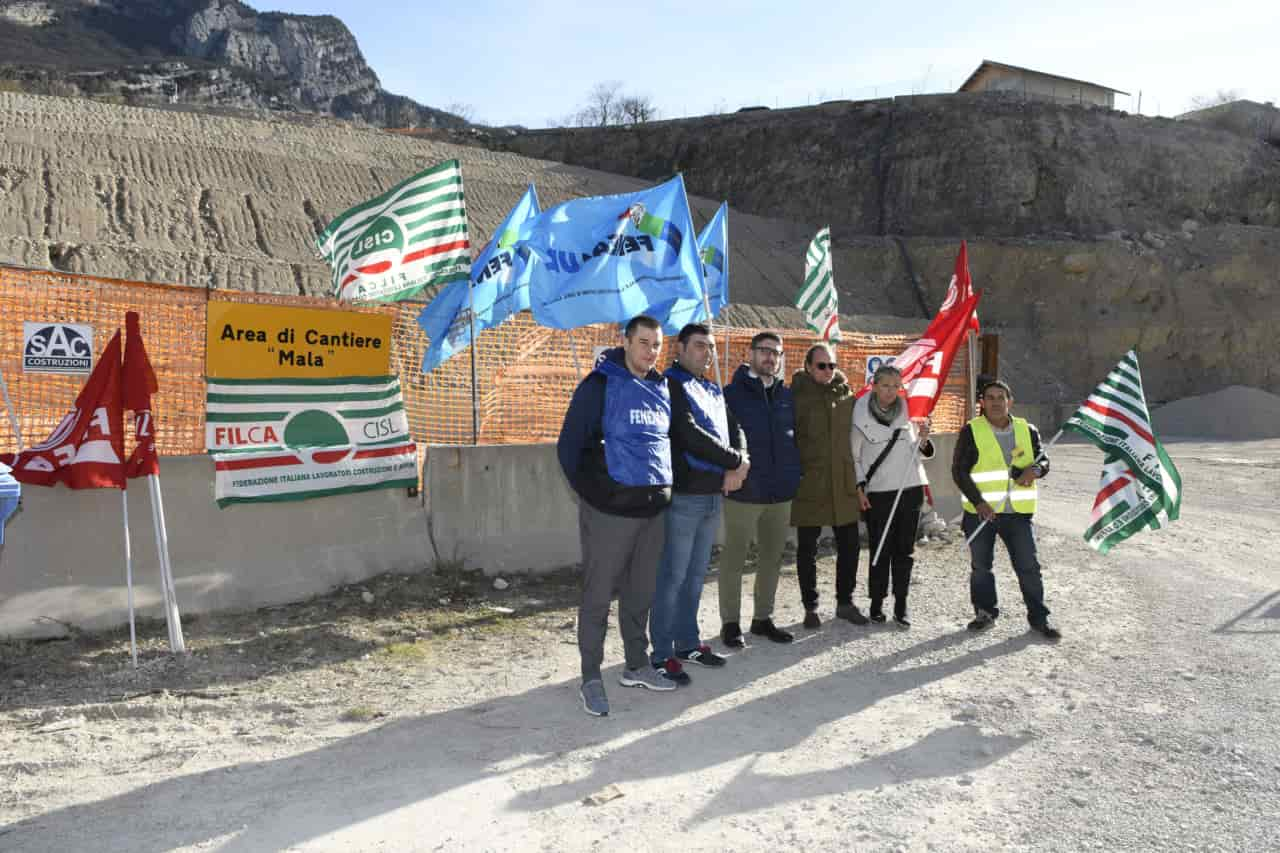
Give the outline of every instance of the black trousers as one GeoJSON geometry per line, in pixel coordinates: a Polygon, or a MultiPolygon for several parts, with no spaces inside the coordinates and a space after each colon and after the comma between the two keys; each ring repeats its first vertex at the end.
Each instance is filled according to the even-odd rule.
{"type": "MultiPolygon", "coordinates": [[[[836,584],[835,594],[837,605],[852,604],[856,580],[856,573],[860,542],[858,521],[832,527],[837,549],[836,584]]],[[[821,527],[797,527],[797,575],[803,604],[806,610],[816,609],[819,599],[816,560],[821,527]]]]}
{"type": "Polygon", "coordinates": [[[885,540],[879,558],[869,569],[869,593],[873,602],[881,601],[888,595],[891,576],[896,613],[904,613],[914,560],[914,549],[924,491],[922,485],[904,489],[891,522],[888,517],[896,495],[894,491],[872,492],[867,495],[872,507],[864,516],[868,527],[870,556],[874,557],[881,539],[885,540]]]}

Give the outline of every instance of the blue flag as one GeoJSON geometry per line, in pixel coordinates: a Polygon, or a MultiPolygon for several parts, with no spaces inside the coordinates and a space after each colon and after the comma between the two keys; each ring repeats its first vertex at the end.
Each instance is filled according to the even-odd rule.
{"type": "Polygon", "coordinates": [[[529,251],[516,244],[521,228],[541,213],[535,190],[532,184],[496,230],[494,236],[471,265],[470,281],[454,281],[441,290],[418,316],[418,323],[432,342],[422,364],[423,373],[431,371],[453,355],[471,344],[470,316],[468,311],[469,285],[473,288],[475,327],[477,331],[497,326],[514,314],[529,307],[528,272],[529,251]]]}
{"type": "Polygon", "coordinates": [[[656,187],[635,193],[577,199],[555,206],[522,229],[519,241],[533,252],[529,281],[530,306],[536,321],[543,326],[566,329],[602,322],[622,322],[679,298],[701,298],[702,271],[682,178],[678,176],[656,187]]]}
{"type": "MultiPolygon", "coordinates": [[[[698,245],[703,268],[704,282],[712,317],[717,316],[722,308],[729,303],[728,276],[728,256],[727,201],[720,207],[698,236],[698,245]]],[[[667,334],[677,334],[684,325],[695,322],[707,322],[708,318],[703,301],[700,297],[695,299],[678,299],[666,306],[653,309],[653,316],[663,323],[663,331],[667,334]]]]}

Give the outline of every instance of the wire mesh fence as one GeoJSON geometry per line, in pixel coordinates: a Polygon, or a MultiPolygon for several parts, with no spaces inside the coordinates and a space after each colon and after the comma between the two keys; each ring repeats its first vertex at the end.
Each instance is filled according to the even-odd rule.
{"type": "MultiPolygon", "coordinates": [[[[495,328],[480,332],[475,350],[479,435],[473,433],[470,353],[462,352],[428,374],[421,373],[421,361],[430,342],[416,322],[420,301],[355,306],[328,299],[154,284],[0,266],[0,364],[26,445],[45,439],[70,408],[86,377],[22,371],[23,321],[92,325],[96,358],[131,309],[140,313],[142,331],[160,386],[153,403],[159,453],[170,456],[205,453],[206,308],[209,301],[230,301],[388,314],[393,319],[391,369],[400,375],[412,437],[420,444],[511,444],[555,441],[574,388],[592,364],[598,349],[621,342],[618,326],[603,324],[565,331],[538,326],[526,312],[495,328]]],[[[898,354],[913,340],[912,336],[845,333],[836,356],[853,385],[860,385],[868,356],[898,354]]],[[[968,371],[966,359],[957,357],[934,415],[934,431],[957,431],[967,417],[968,371]]],[[[751,338],[759,329],[717,326],[718,363],[725,382],[745,359],[751,338]]],[[[808,331],[782,329],[787,370],[799,369],[813,336],[808,331]]],[[[0,419],[0,452],[17,449],[8,417],[0,419]]],[[[669,363],[675,340],[668,339],[661,363],[669,363]]]]}

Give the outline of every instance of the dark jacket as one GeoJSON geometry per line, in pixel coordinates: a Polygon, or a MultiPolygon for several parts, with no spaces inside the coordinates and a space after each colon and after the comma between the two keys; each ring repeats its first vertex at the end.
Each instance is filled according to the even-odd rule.
{"type": "Polygon", "coordinates": [[[726,410],[728,436],[726,442],[699,423],[686,387],[689,382],[704,382],[708,394],[724,406],[721,390],[712,383],[697,378],[676,363],[664,374],[668,380],[672,412],[670,429],[675,492],[687,494],[717,494],[722,489],[725,470],[739,468],[746,453],[747,439],[733,415],[726,410]],[[696,464],[689,459],[689,454],[696,458],[696,464]]]}
{"type": "Polygon", "coordinates": [[[854,397],[844,374],[837,369],[831,384],[822,385],[813,380],[803,369],[794,373],[792,386],[796,415],[796,439],[802,461],[802,478],[791,508],[791,525],[795,527],[820,527],[845,525],[858,520],[860,515],[856,492],[856,481],[850,437],[854,397]]]}
{"type": "MultiPolygon", "coordinates": [[[[966,422],[958,434],[952,462],[952,476],[953,480],[962,493],[975,507],[983,501],[982,495],[971,477],[971,470],[978,460],[979,453],[971,426],[966,422]]],[[[1040,435],[1035,425],[1028,423],[1032,445],[1033,465],[1040,467],[1040,479],[1048,475],[1050,466],[1050,461],[1043,449],[1040,435]]],[[[1012,466],[1010,475],[1016,480],[1026,469],[1012,466]]]]}
{"type": "Polygon", "coordinates": [[[795,441],[795,408],[791,391],[779,377],[767,391],[761,379],[752,376],[746,364],[740,366],[724,392],[727,407],[745,432],[750,459],[750,470],[742,487],[729,495],[731,499],[747,503],[776,503],[788,501],[794,497],[801,478],[800,454],[795,441]]]}
{"type": "MultiPolygon", "coordinates": [[[[625,485],[611,475],[605,440],[605,419],[610,376],[620,377],[619,365],[626,372],[622,348],[618,347],[605,352],[597,366],[580,384],[572,397],[557,444],[559,462],[571,486],[583,500],[602,512],[627,517],[652,517],[668,506],[671,500],[669,423],[670,417],[669,403],[665,417],[668,423],[660,425],[661,439],[653,441],[649,450],[655,470],[666,466],[668,477],[667,482],[644,485],[625,485]],[[605,360],[613,363],[606,367],[605,360]]],[[[668,381],[654,369],[641,382],[653,384],[645,388],[661,399],[668,399],[668,381]]],[[[620,448],[614,448],[615,458],[620,448]]]]}

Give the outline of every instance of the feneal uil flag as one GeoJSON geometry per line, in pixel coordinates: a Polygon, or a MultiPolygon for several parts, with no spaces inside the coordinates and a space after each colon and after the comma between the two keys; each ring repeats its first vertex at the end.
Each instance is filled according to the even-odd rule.
{"type": "Polygon", "coordinates": [[[522,197],[495,231],[493,238],[471,266],[470,281],[454,281],[439,292],[419,315],[418,322],[431,343],[423,361],[422,372],[429,372],[471,343],[471,326],[468,303],[474,299],[475,327],[477,331],[497,326],[516,313],[529,307],[528,272],[529,249],[516,245],[521,227],[541,213],[534,186],[530,185],[522,197]]]}
{"type": "Polygon", "coordinates": [[[1096,388],[1082,406],[1067,420],[1062,429],[1080,433],[1105,453],[1100,489],[1095,499],[1090,526],[1083,535],[1089,545],[1104,553],[1117,543],[1144,529],[1158,529],[1179,516],[1182,488],[1181,477],[1152,429],[1136,353],[1132,349],[1096,388]]]}
{"type": "MultiPolygon", "coordinates": [[[[704,283],[712,318],[718,315],[720,311],[729,301],[727,202],[722,204],[713,217],[698,236],[699,253],[702,260],[704,283]]],[[[667,334],[677,334],[684,325],[694,322],[706,322],[710,319],[707,314],[703,299],[699,297],[694,299],[678,299],[668,307],[654,308],[651,314],[663,323],[663,331],[667,334]]]]}
{"type": "Polygon", "coordinates": [[[834,283],[830,244],[830,227],[824,227],[815,236],[806,253],[805,264],[805,278],[796,300],[796,306],[802,313],[808,327],[824,340],[839,341],[838,295],[834,283]]]}
{"type": "Polygon", "coordinates": [[[461,170],[458,160],[451,160],[413,176],[384,193],[341,214],[333,220],[317,240],[318,250],[331,266],[335,297],[345,300],[397,300],[411,297],[426,287],[467,279],[471,265],[470,250],[461,170]]]}
{"type": "Polygon", "coordinates": [[[577,199],[553,207],[526,225],[517,244],[531,250],[529,277],[530,308],[537,322],[545,326],[564,329],[602,322],[622,322],[679,298],[701,298],[702,269],[682,179],[678,176],[656,187],[635,193],[577,199]]]}

